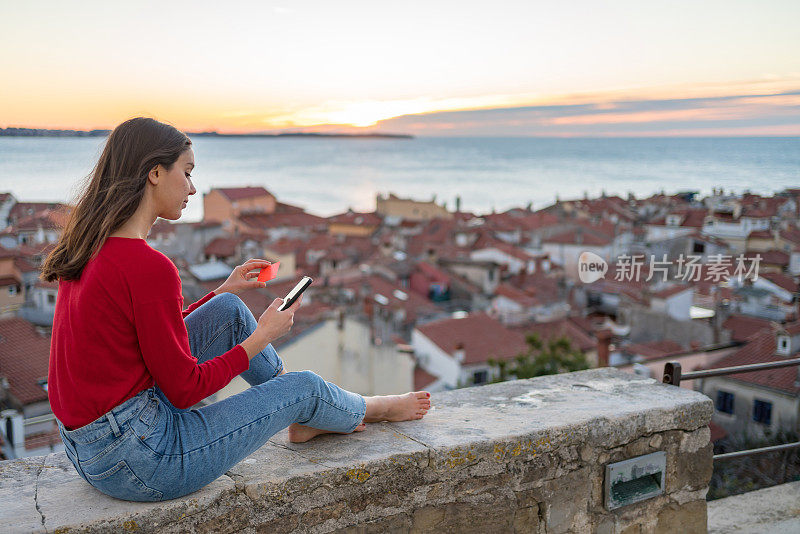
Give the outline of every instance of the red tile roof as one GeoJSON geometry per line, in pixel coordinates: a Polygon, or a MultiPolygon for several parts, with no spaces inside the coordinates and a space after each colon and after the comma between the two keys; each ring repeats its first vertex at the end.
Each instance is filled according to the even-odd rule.
{"type": "Polygon", "coordinates": [[[20,272],[25,273],[34,271],[38,271],[41,269],[35,265],[25,258],[17,257],[14,261],[14,265],[20,272]]]}
{"type": "Polygon", "coordinates": [[[610,237],[583,230],[570,230],[568,231],[556,234],[543,239],[542,242],[546,243],[580,245],[595,246],[608,246],[614,239],[610,237]]]}
{"type": "Polygon", "coordinates": [[[271,214],[255,213],[243,215],[239,216],[240,221],[249,226],[258,229],[284,228],[288,227],[301,228],[308,228],[312,227],[327,228],[328,223],[327,219],[303,212],[289,212],[285,213],[275,213],[271,214]]]}
{"type": "Polygon", "coordinates": [[[436,248],[437,245],[450,245],[454,242],[453,236],[457,223],[456,219],[444,219],[436,218],[422,224],[422,229],[419,234],[409,237],[407,243],[407,253],[412,256],[417,256],[424,253],[430,248],[436,248]]]}
{"type": "Polygon", "coordinates": [[[777,216],[779,208],[789,200],[788,198],[779,196],[765,197],[758,195],[748,194],[744,194],[741,199],[742,209],[741,217],[762,218],[767,218],[777,216]]]}
{"type": "Polygon", "coordinates": [[[429,385],[434,382],[439,378],[427,372],[419,366],[415,366],[413,379],[414,381],[414,390],[417,391],[422,390],[429,385]]]}
{"type": "Polygon", "coordinates": [[[516,303],[524,308],[530,308],[536,306],[537,302],[533,297],[522,290],[505,283],[500,283],[495,290],[495,295],[504,297],[516,303]]]}
{"type": "Polygon", "coordinates": [[[46,209],[33,215],[20,217],[13,226],[13,231],[19,232],[22,231],[36,231],[40,226],[42,229],[59,230],[64,227],[65,219],[64,214],[50,209],[46,209]]]}
{"type": "Polygon", "coordinates": [[[756,231],[751,231],[749,235],[748,234],[748,239],[756,239],[754,238],[763,239],[773,239],[773,233],[769,230],[754,230],[756,231]]]}
{"type": "Polygon", "coordinates": [[[44,335],[39,334],[33,324],[20,318],[0,319],[0,374],[8,379],[11,394],[24,405],[48,399],[47,392],[36,382],[40,379],[46,379],[48,375],[49,356],[51,339],[50,334],[44,335]]]}
{"type": "Polygon", "coordinates": [[[645,360],[656,359],[686,352],[685,348],[677,342],[670,340],[660,340],[651,342],[639,343],[633,343],[626,345],[622,348],[625,352],[642,356],[645,360]]]}
{"type": "Polygon", "coordinates": [[[165,237],[170,236],[175,234],[177,228],[180,223],[176,224],[160,218],[151,226],[147,238],[154,238],[160,236],[165,237]]]}
{"type": "MultiPolygon", "coordinates": [[[[601,279],[584,286],[592,291],[610,294],[624,295],[633,301],[644,304],[646,300],[644,296],[645,285],[643,281],[645,276],[642,268],[642,275],[639,281],[635,280],[629,280],[601,279]]],[[[612,273],[611,268],[608,273],[612,273]]]]}
{"type": "MultiPolygon", "coordinates": [[[[668,215],[681,215],[680,224],[677,226],[689,228],[702,228],[704,220],[709,211],[705,208],[690,208],[685,206],[669,211],[668,215]]],[[[653,219],[646,224],[663,226],[666,225],[666,216],[653,219]]]]}
{"type": "Polygon", "coordinates": [[[0,287],[13,286],[17,286],[21,284],[20,278],[15,275],[9,275],[5,276],[0,276],[0,287]]]}
{"type": "Polygon", "coordinates": [[[379,216],[371,212],[358,213],[360,212],[347,211],[347,212],[329,217],[328,220],[330,223],[345,224],[361,226],[379,226],[382,220],[379,216]]]}
{"type": "Polygon", "coordinates": [[[431,283],[441,283],[446,284],[450,282],[451,275],[443,270],[425,261],[419,261],[414,268],[427,278],[431,283]]]}
{"type": "Polygon", "coordinates": [[[791,225],[786,228],[780,231],[779,235],[782,239],[787,241],[795,245],[800,245],[800,230],[795,225],[791,225]]]}
{"type": "Polygon", "coordinates": [[[681,285],[675,285],[653,293],[651,297],[662,299],[666,299],[688,290],[691,290],[691,286],[681,285]]]}
{"type": "Polygon", "coordinates": [[[441,312],[440,308],[424,297],[391,281],[386,279],[379,275],[372,274],[357,277],[335,285],[353,290],[357,296],[362,290],[366,290],[367,296],[372,300],[377,293],[383,296],[390,301],[385,306],[376,302],[374,306],[392,309],[403,309],[405,313],[405,322],[414,324],[419,315],[434,315],[441,312]],[[404,299],[397,296],[406,295],[404,299]]]}
{"type": "Polygon", "coordinates": [[[792,336],[800,334],[800,321],[792,321],[794,322],[789,322],[779,325],[778,330],[783,331],[792,336]]]}
{"type": "Polygon", "coordinates": [[[52,430],[25,435],[24,449],[28,450],[32,450],[52,445],[55,447],[63,444],[58,428],[54,422],[52,430]]]}
{"type": "Polygon", "coordinates": [[[192,228],[196,230],[200,230],[209,228],[220,227],[222,226],[222,222],[213,220],[202,220],[202,221],[191,223],[185,223],[191,225],[192,228]]]}
{"type": "Polygon", "coordinates": [[[506,328],[498,321],[481,312],[471,314],[464,318],[454,319],[444,319],[417,326],[417,330],[433,342],[443,351],[452,356],[458,344],[463,344],[465,355],[463,365],[484,363],[491,357],[500,360],[509,360],[521,353],[527,352],[528,347],[522,334],[506,328]]]}
{"type": "MultiPolygon", "coordinates": [[[[776,334],[770,329],[763,329],[750,337],[742,348],[732,354],[717,361],[708,367],[708,369],[777,361],[798,356],[782,356],[776,354],[776,334]]],[[[766,387],[796,395],[800,392],[798,385],[798,370],[796,366],[727,375],[723,378],[766,387]]]]}
{"type": "Polygon", "coordinates": [[[236,255],[236,248],[241,240],[239,237],[217,237],[206,245],[204,252],[205,255],[209,256],[213,255],[219,258],[228,258],[236,255]]]}
{"type": "Polygon", "coordinates": [[[50,282],[42,280],[38,280],[34,285],[34,287],[38,288],[58,290],[59,285],[58,281],[54,281],[50,282]]]}
{"type": "Polygon", "coordinates": [[[729,434],[720,426],[716,424],[713,421],[709,423],[710,433],[711,435],[710,440],[712,443],[724,438],[729,434]]]}
{"type": "Polygon", "coordinates": [[[4,247],[0,246],[0,258],[14,258],[20,255],[20,251],[17,249],[8,249],[4,247]]]}
{"type": "Polygon", "coordinates": [[[281,202],[277,201],[275,211],[277,213],[300,213],[306,211],[301,207],[281,202]]]}
{"type": "MultiPolygon", "coordinates": [[[[789,262],[789,254],[780,250],[772,249],[773,250],[761,251],[746,251],[743,255],[747,258],[755,258],[757,254],[761,256],[760,265],[769,265],[788,266],[789,262]]],[[[748,269],[750,266],[750,262],[746,262],[745,264],[748,269]]]]}
{"type": "Polygon", "coordinates": [[[73,208],[66,204],[55,202],[17,202],[9,211],[8,219],[13,223],[15,221],[21,221],[25,218],[47,211],[54,212],[60,211],[62,215],[68,213],[73,208]]]}
{"type": "Polygon", "coordinates": [[[732,340],[738,342],[743,342],[753,335],[763,329],[767,329],[771,328],[771,322],[768,320],[745,315],[740,315],[736,314],[728,317],[723,324],[723,328],[730,331],[732,340]]]}
{"type": "Polygon", "coordinates": [[[793,293],[798,292],[798,285],[791,277],[781,273],[766,272],[759,275],[768,280],[779,287],[793,293]]]}
{"type": "Polygon", "coordinates": [[[543,323],[533,323],[510,327],[510,329],[523,334],[537,333],[543,341],[548,341],[562,337],[566,337],[570,342],[571,346],[585,352],[595,349],[597,346],[597,342],[595,338],[589,335],[572,321],[567,318],[557,320],[543,323]]]}
{"type": "Polygon", "coordinates": [[[262,187],[241,187],[237,188],[214,188],[213,190],[219,191],[231,201],[264,196],[275,196],[262,187]]]}

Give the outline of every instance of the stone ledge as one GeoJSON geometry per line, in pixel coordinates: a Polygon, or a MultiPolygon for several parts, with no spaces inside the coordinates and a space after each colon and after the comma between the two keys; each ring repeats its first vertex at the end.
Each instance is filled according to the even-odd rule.
{"type": "Polygon", "coordinates": [[[286,429],[210,485],[186,497],[155,503],[137,503],[108,498],[80,478],[63,452],[0,463],[0,532],[116,532],[122,530],[149,532],[345,532],[510,531],[540,532],[595,531],[613,533],[636,524],[646,530],[692,532],[669,520],[675,514],[705,528],[705,496],[712,463],[708,427],[714,404],[702,394],[609,369],[598,369],[436,393],[432,396],[433,407],[422,421],[368,424],[366,431],[348,435],[326,434],[301,444],[289,443],[286,429]],[[609,512],[603,506],[604,464],[659,450],[668,451],[666,494],[609,512]]]}

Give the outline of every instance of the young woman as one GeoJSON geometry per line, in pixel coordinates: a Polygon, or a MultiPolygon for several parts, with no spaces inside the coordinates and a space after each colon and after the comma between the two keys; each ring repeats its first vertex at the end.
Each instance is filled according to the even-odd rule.
{"type": "Polygon", "coordinates": [[[125,500],[156,501],[176,498],[203,488],[263,445],[271,436],[289,426],[289,440],[301,443],[319,434],[361,432],[369,422],[421,419],[430,407],[430,395],[423,391],[367,398],[340,388],[310,371],[288,372],[270,343],[289,331],[302,298],[285,311],[277,311],[282,299],[275,299],[257,321],[236,294],[245,289],[265,286],[254,278],[267,261],[253,258],[236,267],[224,284],[184,310],[179,272],[169,258],[149,246],[145,239],[157,217],[176,221],[195,190],[190,173],[195,164],[191,140],[176,128],[149,118],[134,118],[115,127],[53,251],[43,264],[41,279],[59,282],[53,328],[47,391],[67,454],[80,476],[103,493],[125,500]],[[251,385],[246,391],[195,410],[190,407],[222,388],[239,374],[251,385]]]}

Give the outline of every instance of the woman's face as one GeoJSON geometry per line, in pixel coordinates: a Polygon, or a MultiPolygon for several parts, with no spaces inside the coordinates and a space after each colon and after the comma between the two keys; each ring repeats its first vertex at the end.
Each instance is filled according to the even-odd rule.
{"type": "Polygon", "coordinates": [[[194,166],[194,154],[191,147],[182,153],[173,165],[172,169],[168,171],[161,166],[158,167],[160,180],[157,188],[159,192],[158,199],[159,217],[171,220],[180,218],[182,211],[186,206],[189,196],[195,194],[196,190],[192,182],[190,174],[194,166]],[[162,172],[166,175],[161,176],[162,172]]]}

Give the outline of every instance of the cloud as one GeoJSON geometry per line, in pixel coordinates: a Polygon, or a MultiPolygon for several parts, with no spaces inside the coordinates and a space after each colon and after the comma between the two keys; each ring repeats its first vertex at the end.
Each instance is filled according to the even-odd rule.
{"type": "Polygon", "coordinates": [[[761,93],[666,99],[634,99],[610,101],[555,104],[437,112],[406,115],[380,121],[374,129],[378,131],[405,132],[420,135],[508,136],[583,136],[670,135],[709,135],[703,132],[716,132],[712,135],[723,135],[728,129],[731,135],[748,135],[739,132],[761,132],[753,135],[800,135],[800,89],[778,93],[761,93]]]}

